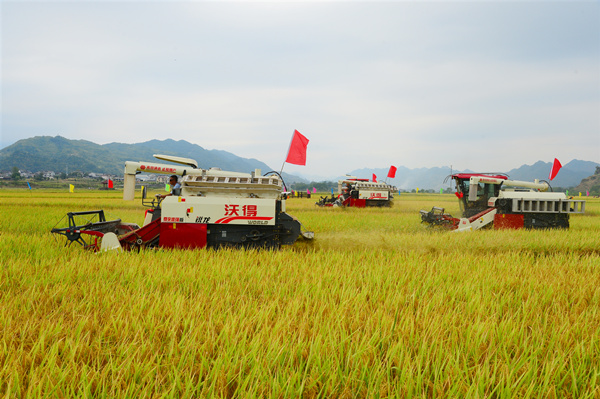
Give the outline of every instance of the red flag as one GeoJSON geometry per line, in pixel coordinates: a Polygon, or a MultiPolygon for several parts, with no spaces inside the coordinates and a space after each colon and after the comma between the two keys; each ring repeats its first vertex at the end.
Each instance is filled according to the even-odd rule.
{"type": "Polygon", "coordinates": [[[298,165],[306,165],[306,155],[307,147],[309,140],[299,132],[295,130],[290,146],[287,157],[285,162],[298,165]]]}
{"type": "Polygon", "coordinates": [[[113,181],[109,179],[108,182],[108,188],[114,188],[113,181]]]}
{"type": "Polygon", "coordinates": [[[377,176],[373,173],[372,177],[372,181],[375,182],[377,182],[377,176]]]}
{"type": "Polygon", "coordinates": [[[561,168],[562,166],[558,159],[555,158],[554,161],[551,172],[550,171],[549,179],[550,181],[553,180],[561,168]]]}
{"type": "Polygon", "coordinates": [[[397,169],[395,166],[391,166],[388,173],[387,177],[390,178],[395,178],[395,176],[397,169]]]}

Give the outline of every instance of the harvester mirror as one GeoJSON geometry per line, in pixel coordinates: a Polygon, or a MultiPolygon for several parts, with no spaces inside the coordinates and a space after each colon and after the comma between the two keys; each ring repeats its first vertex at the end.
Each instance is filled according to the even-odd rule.
{"type": "Polygon", "coordinates": [[[142,200],[146,199],[147,195],[147,188],[146,186],[142,186],[142,190],[141,188],[142,194],[142,200]]]}

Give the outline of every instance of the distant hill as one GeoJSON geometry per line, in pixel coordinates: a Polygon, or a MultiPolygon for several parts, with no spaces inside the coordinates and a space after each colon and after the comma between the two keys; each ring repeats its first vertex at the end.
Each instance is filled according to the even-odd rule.
{"type": "MultiPolygon", "coordinates": [[[[153,154],[164,154],[196,159],[202,168],[219,167],[224,170],[248,172],[260,167],[263,173],[274,170],[260,160],[243,158],[222,150],[207,150],[198,145],[182,140],[153,140],[142,143],[131,144],[113,143],[102,145],[83,140],[70,140],[63,137],[40,136],[21,140],[10,146],[0,150],[0,171],[10,171],[14,166],[34,173],[40,171],[70,172],[79,171],[86,173],[101,173],[122,175],[125,161],[154,161],[153,154]]],[[[398,166],[396,178],[386,180],[401,189],[410,190],[416,188],[437,190],[451,187],[449,180],[445,185],[443,180],[451,173],[450,168],[440,167],[411,169],[404,166],[398,166]]],[[[582,180],[593,175],[599,163],[587,161],[573,160],[562,167],[557,176],[550,184],[554,187],[561,187],[565,188],[578,186],[582,180]]],[[[524,165],[506,172],[512,180],[534,181],[534,179],[547,180],[553,163],[539,161],[531,165],[524,165]]],[[[374,172],[380,180],[385,180],[389,169],[377,168],[362,168],[349,173],[362,178],[371,178],[374,172]]],[[[308,183],[306,179],[284,173],[284,178],[288,186],[295,182],[308,183]]],[[[453,170],[453,172],[473,172],[468,170],[453,170]]],[[[481,172],[503,172],[501,171],[477,171],[481,172]]],[[[338,177],[327,180],[338,180],[338,177]]]]}
{"type": "MultiPolygon", "coordinates": [[[[582,179],[594,174],[596,167],[600,165],[594,162],[577,160],[572,160],[561,168],[555,179],[549,182],[552,187],[573,187],[578,185],[582,179]]],[[[536,178],[542,180],[548,180],[549,174],[552,167],[552,162],[545,162],[539,161],[531,165],[524,165],[516,169],[513,169],[507,172],[511,179],[518,180],[532,181],[536,178]]]]}
{"type": "MultiPolygon", "coordinates": [[[[182,140],[177,141],[169,139],[161,141],[157,140],[133,144],[113,143],[102,145],[83,140],[70,140],[63,137],[39,136],[18,141],[10,146],[0,150],[0,171],[9,170],[15,166],[22,170],[26,170],[35,173],[41,171],[69,172],[78,171],[85,173],[102,173],[118,175],[123,174],[125,161],[153,161],[165,163],[154,158],[152,154],[160,154],[171,155],[195,159],[201,168],[219,167],[224,170],[248,173],[259,167],[263,173],[274,170],[261,161],[239,157],[229,152],[218,150],[207,150],[198,145],[182,140]]],[[[306,182],[302,178],[284,173],[284,178],[287,184],[295,182],[306,182]]]]}
{"type": "MultiPolygon", "coordinates": [[[[444,185],[445,178],[451,174],[450,168],[439,168],[441,167],[411,169],[401,166],[397,170],[395,179],[387,179],[387,182],[394,185],[400,189],[408,190],[416,188],[437,190],[444,188],[453,187],[448,180],[444,185]]],[[[573,160],[562,167],[555,179],[548,183],[553,187],[561,187],[565,188],[578,186],[581,181],[594,173],[599,163],[587,161],[573,160]]],[[[552,166],[551,162],[538,161],[532,165],[525,165],[507,172],[497,171],[474,171],[477,172],[490,172],[505,173],[513,180],[532,181],[536,179],[547,180],[552,166]]],[[[371,178],[374,172],[380,181],[385,180],[389,169],[377,169],[363,168],[349,173],[361,178],[371,178]]],[[[473,171],[467,170],[453,170],[452,173],[468,173],[473,171]]]]}
{"type": "MultiPolygon", "coordinates": [[[[374,169],[365,168],[352,171],[350,174],[361,178],[367,178],[371,179],[374,173],[379,181],[386,181],[390,184],[395,185],[398,189],[409,190],[417,188],[426,189],[433,189],[437,190],[450,187],[450,182],[443,184],[445,178],[451,174],[450,168],[435,167],[431,168],[420,168],[412,169],[402,166],[398,166],[395,179],[386,178],[389,168],[381,169],[382,168],[374,169]]],[[[458,170],[454,170],[453,173],[458,173],[458,170]]]]}
{"type": "Polygon", "coordinates": [[[591,195],[600,195],[600,167],[597,167],[594,174],[582,180],[579,185],[574,188],[573,192],[575,193],[580,192],[585,193],[590,192],[591,195]]]}

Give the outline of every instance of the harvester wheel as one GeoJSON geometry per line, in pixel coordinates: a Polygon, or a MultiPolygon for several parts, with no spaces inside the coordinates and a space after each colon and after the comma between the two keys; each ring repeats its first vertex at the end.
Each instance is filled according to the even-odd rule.
{"type": "Polygon", "coordinates": [[[250,240],[256,241],[260,240],[263,236],[260,232],[256,230],[252,230],[246,237],[252,239],[250,240]]]}

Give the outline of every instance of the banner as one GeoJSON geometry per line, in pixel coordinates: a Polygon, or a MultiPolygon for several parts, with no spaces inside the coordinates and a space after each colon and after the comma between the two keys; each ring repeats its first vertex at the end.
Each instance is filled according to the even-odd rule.
{"type": "Polygon", "coordinates": [[[295,130],[288,152],[285,162],[298,165],[306,165],[306,155],[307,147],[309,140],[299,132],[295,130]]]}
{"type": "Polygon", "coordinates": [[[549,179],[550,181],[554,179],[559,171],[562,167],[562,166],[558,159],[555,158],[554,161],[549,177],[549,179]]]}
{"type": "Polygon", "coordinates": [[[171,191],[170,184],[166,183],[168,184],[165,184],[165,190],[166,192],[170,192],[171,191]]]}
{"type": "Polygon", "coordinates": [[[372,181],[375,182],[377,182],[377,178],[376,174],[373,173],[372,177],[372,181]]]}
{"type": "Polygon", "coordinates": [[[74,186],[75,185],[71,184],[69,186],[69,192],[73,193],[74,191],[74,186]]]}
{"type": "Polygon", "coordinates": [[[314,186],[313,189],[313,193],[317,193],[317,190],[314,186]]]}
{"type": "Polygon", "coordinates": [[[28,181],[27,184],[30,191],[32,189],[30,184],[28,181]]]}
{"type": "Polygon", "coordinates": [[[395,166],[391,166],[388,173],[387,177],[390,178],[395,178],[396,173],[397,169],[395,166]]]}
{"type": "Polygon", "coordinates": [[[113,181],[109,179],[108,182],[108,186],[109,190],[110,188],[114,188],[114,186],[113,181]]]}

